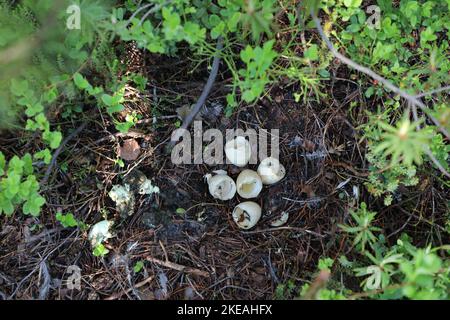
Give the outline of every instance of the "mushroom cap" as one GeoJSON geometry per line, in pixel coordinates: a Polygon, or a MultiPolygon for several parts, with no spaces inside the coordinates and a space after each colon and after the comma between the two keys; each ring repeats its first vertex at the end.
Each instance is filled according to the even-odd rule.
{"type": "Polygon", "coordinates": [[[263,186],[262,181],[259,175],[253,170],[245,169],[238,176],[236,181],[237,191],[240,196],[247,199],[257,197],[261,191],[263,186]]]}
{"type": "Polygon", "coordinates": [[[231,163],[239,167],[243,167],[248,164],[251,156],[251,146],[248,140],[243,136],[239,136],[231,140],[226,143],[224,148],[226,157],[231,163]]]}
{"type": "Polygon", "coordinates": [[[213,171],[217,173],[214,177],[210,174],[205,175],[208,185],[209,193],[215,198],[221,200],[229,200],[233,198],[236,192],[236,185],[232,178],[227,175],[225,171],[221,170],[213,171]]]}
{"type": "Polygon", "coordinates": [[[269,157],[262,160],[258,167],[257,171],[263,183],[264,184],[268,185],[276,183],[283,179],[286,173],[285,167],[280,163],[278,159],[271,157],[269,157]]]}
{"type": "Polygon", "coordinates": [[[259,220],[261,216],[261,207],[256,203],[251,201],[247,201],[239,204],[235,207],[232,213],[233,219],[236,223],[241,229],[249,229],[256,225],[259,220]]]}

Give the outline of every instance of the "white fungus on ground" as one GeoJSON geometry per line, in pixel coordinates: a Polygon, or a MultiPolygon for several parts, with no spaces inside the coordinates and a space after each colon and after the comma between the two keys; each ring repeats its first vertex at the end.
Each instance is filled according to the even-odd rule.
{"type": "Polygon", "coordinates": [[[135,202],[135,198],[133,193],[130,188],[130,185],[126,184],[122,185],[114,185],[108,194],[111,199],[116,203],[116,207],[119,212],[121,216],[127,216],[133,214],[134,210],[135,202]]]}
{"type": "Polygon", "coordinates": [[[112,235],[110,231],[110,227],[113,225],[113,221],[104,220],[99,222],[92,226],[90,231],[88,235],[88,238],[91,243],[92,247],[94,248],[108,239],[112,237],[112,235]]]}
{"type": "Polygon", "coordinates": [[[235,207],[232,213],[233,219],[236,223],[241,229],[249,229],[255,226],[259,220],[261,216],[261,207],[256,203],[251,201],[247,201],[239,204],[235,207]]]}
{"type": "Polygon", "coordinates": [[[212,172],[217,175],[207,174],[204,176],[208,184],[209,193],[215,198],[221,200],[229,200],[233,198],[236,192],[236,185],[232,178],[230,178],[224,170],[217,170],[212,172]]]}
{"type": "Polygon", "coordinates": [[[259,175],[254,170],[246,169],[241,172],[237,178],[236,183],[237,191],[240,196],[246,199],[253,198],[257,197],[261,191],[263,186],[262,181],[259,175]]]}
{"type": "Polygon", "coordinates": [[[276,183],[283,179],[286,173],[285,167],[280,163],[278,159],[271,157],[269,157],[262,160],[258,167],[257,171],[263,183],[264,184],[268,185],[276,183]]]}
{"type": "Polygon", "coordinates": [[[146,195],[150,195],[154,193],[159,193],[160,191],[159,187],[152,184],[151,180],[147,179],[145,179],[139,187],[139,194],[146,195]]]}
{"type": "Polygon", "coordinates": [[[249,142],[244,136],[239,136],[231,140],[226,143],[224,148],[226,157],[229,162],[239,167],[243,167],[248,164],[251,156],[251,146],[249,142]]]}

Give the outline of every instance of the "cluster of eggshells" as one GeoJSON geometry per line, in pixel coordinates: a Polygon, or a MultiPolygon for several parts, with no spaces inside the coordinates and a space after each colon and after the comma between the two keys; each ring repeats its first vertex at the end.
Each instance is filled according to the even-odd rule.
{"type": "MultiPolygon", "coordinates": [[[[237,177],[236,182],[223,170],[217,170],[210,174],[205,175],[209,191],[212,196],[217,199],[226,201],[231,199],[235,196],[236,192],[244,199],[250,199],[258,197],[264,185],[270,185],[278,182],[285,177],[285,167],[275,158],[269,157],[262,160],[256,171],[248,169],[244,169],[237,177]]],[[[249,229],[256,225],[261,216],[261,207],[256,202],[250,201],[246,201],[237,205],[232,212],[233,219],[240,228],[245,229],[249,229]]],[[[249,141],[241,136],[239,136],[225,144],[225,154],[227,159],[233,164],[239,167],[243,167],[247,165],[251,156],[251,147],[249,141]]]]}

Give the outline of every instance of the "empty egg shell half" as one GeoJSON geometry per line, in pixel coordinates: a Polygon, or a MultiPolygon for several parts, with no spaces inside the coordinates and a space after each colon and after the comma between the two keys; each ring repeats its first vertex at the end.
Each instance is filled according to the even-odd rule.
{"type": "Polygon", "coordinates": [[[217,174],[215,175],[209,174],[205,175],[205,179],[207,180],[209,192],[214,198],[221,200],[229,200],[233,198],[236,192],[236,185],[232,178],[228,176],[224,170],[217,170],[212,172],[217,174]]]}
{"type": "Polygon", "coordinates": [[[243,136],[239,136],[231,140],[226,143],[224,148],[226,157],[233,165],[240,167],[244,167],[249,162],[251,155],[251,146],[248,140],[243,136]]]}
{"type": "Polygon", "coordinates": [[[247,199],[252,198],[256,198],[261,191],[263,186],[262,181],[259,175],[254,170],[246,169],[241,172],[237,178],[236,183],[237,191],[240,196],[247,199]]]}
{"type": "Polygon", "coordinates": [[[261,207],[256,203],[251,201],[247,201],[239,204],[235,207],[232,213],[233,219],[236,223],[241,229],[249,229],[255,226],[259,220],[261,216],[261,207]]]}
{"type": "Polygon", "coordinates": [[[257,171],[260,177],[261,177],[262,183],[267,185],[274,184],[278,182],[283,179],[286,173],[285,167],[280,163],[278,159],[271,157],[269,157],[262,160],[258,167],[257,171]]]}

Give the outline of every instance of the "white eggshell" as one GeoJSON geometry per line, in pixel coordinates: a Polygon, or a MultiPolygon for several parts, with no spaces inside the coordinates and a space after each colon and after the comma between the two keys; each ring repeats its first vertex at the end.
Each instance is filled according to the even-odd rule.
{"type": "Polygon", "coordinates": [[[225,145],[225,153],[226,157],[229,161],[231,163],[239,167],[243,167],[248,164],[251,156],[251,146],[248,140],[241,136],[239,136],[232,140],[228,141],[225,145]]]}
{"type": "Polygon", "coordinates": [[[210,174],[205,175],[208,185],[209,193],[215,198],[221,200],[229,200],[233,198],[236,192],[236,185],[232,178],[227,175],[225,171],[221,170],[213,171],[217,173],[214,177],[210,174]]]}
{"type": "Polygon", "coordinates": [[[251,201],[247,201],[239,204],[235,207],[232,213],[233,219],[236,223],[241,229],[249,229],[255,226],[259,220],[261,216],[261,207],[256,203],[251,201]]]}
{"type": "Polygon", "coordinates": [[[263,186],[262,181],[259,175],[254,170],[246,169],[241,172],[237,178],[236,183],[237,191],[240,196],[247,199],[252,198],[256,198],[261,191],[263,186]]]}
{"type": "Polygon", "coordinates": [[[264,184],[268,185],[276,183],[283,179],[286,173],[285,167],[280,163],[278,159],[271,157],[269,157],[262,160],[258,167],[257,171],[263,183],[264,184]]]}

